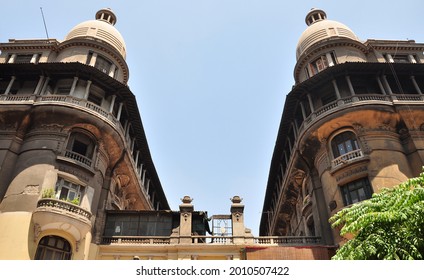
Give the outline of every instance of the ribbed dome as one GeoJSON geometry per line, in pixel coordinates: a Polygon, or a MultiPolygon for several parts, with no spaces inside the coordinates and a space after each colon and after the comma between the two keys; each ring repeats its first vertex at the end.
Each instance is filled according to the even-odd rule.
{"type": "Polygon", "coordinates": [[[327,20],[325,12],[321,10],[317,9],[312,9],[305,18],[305,22],[307,23],[308,27],[302,34],[298,42],[296,50],[296,58],[298,59],[309,47],[318,42],[325,39],[342,37],[347,38],[354,40],[359,41],[358,37],[354,34],[352,30],[345,25],[336,21],[327,20]]]}
{"type": "Polygon", "coordinates": [[[109,44],[115,48],[125,59],[126,55],[126,46],[124,40],[122,36],[119,32],[114,26],[116,22],[116,17],[114,13],[109,9],[101,9],[96,14],[96,19],[83,22],[77,25],[73,28],[69,32],[64,40],[69,40],[75,38],[92,38],[103,41],[109,44]]]}

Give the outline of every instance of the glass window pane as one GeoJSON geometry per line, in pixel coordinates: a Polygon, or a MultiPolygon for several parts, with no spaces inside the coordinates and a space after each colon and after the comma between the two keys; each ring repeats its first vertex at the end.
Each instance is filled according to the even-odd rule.
{"type": "Polygon", "coordinates": [[[359,200],[358,194],[355,190],[354,192],[351,192],[350,195],[351,199],[351,203],[355,203],[360,201],[359,200]]]}
{"type": "Polygon", "coordinates": [[[371,198],[372,190],[367,177],[347,184],[341,187],[341,191],[345,200],[345,204],[347,205],[371,198]]]}
{"type": "Polygon", "coordinates": [[[346,151],[349,152],[353,151],[353,149],[352,145],[351,140],[349,140],[345,142],[346,147],[346,151]]]}
{"type": "Polygon", "coordinates": [[[364,188],[360,188],[362,189],[358,189],[359,200],[361,201],[367,199],[367,198],[364,188]]]}
{"type": "Polygon", "coordinates": [[[346,153],[345,148],[343,144],[339,144],[338,147],[339,154],[342,155],[346,153]]]}

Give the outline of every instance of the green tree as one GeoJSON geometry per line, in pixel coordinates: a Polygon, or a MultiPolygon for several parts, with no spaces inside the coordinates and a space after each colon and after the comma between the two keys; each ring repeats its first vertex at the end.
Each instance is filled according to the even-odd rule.
{"type": "Polygon", "coordinates": [[[384,189],[379,193],[374,195],[369,199],[353,205],[338,212],[333,216],[329,220],[333,227],[342,227],[340,233],[342,235],[348,234],[354,237],[348,241],[338,249],[335,255],[332,259],[340,260],[347,259],[357,259],[361,260],[374,259],[400,259],[405,260],[420,259],[424,259],[424,173],[421,173],[419,177],[410,179],[393,188],[388,189],[384,189]]]}

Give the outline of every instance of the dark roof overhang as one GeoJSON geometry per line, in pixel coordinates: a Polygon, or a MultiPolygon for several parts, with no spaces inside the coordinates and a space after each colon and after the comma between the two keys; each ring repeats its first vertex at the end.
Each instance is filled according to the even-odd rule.
{"type": "Polygon", "coordinates": [[[150,178],[160,199],[163,209],[170,209],[169,205],[162,187],[155,167],[152,159],[144,129],[142,124],[141,117],[135,96],[130,90],[128,86],[107,75],[96,68],[88,65],[77,62],[72,62],[68,63],[40,63],[36,64],[26,63],[14,63],[10,64],[6,63],[0,63],[0,72],[2,77],[15,76],[40,76],[42,75],[56,78],[74,76],[84,79],[95,81],[100,86],[104,88],[107,92],[112,93],[117,96],[117,100],[123,102],[128,113],[137,142],[140,144],[140,151],[143,156],[142,158],[150,178]]]}

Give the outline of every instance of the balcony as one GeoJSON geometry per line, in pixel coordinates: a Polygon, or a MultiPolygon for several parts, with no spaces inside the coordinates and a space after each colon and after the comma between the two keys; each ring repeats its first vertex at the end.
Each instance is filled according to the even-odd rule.
{"type": "Polygon", "coordinates": [[[36,211],[33,212],[32,218],[35,225],[39,226],[39,231],[52,230],[59,230],[64,231],[70,234],[78,241],[85,237],[85,236],[92,228],[91,218],[92,214],[88,211],[78,206],[68,202],[60,200],[48,198],[38,200],[36,211]]]}
{"type": "Polygon", "coordinates": [[[342,165],[346,163],[348,163],[360,158],[364,157],[363,153],[361,149],[357,149],[357,150],[352,151],[342,155],[332,160],[332,168],[335,168],[342,165]]]}
{"type": "MultiPolygon", "coordinates": [[[[114,115],[103,108],[95,104],[84,99],[78,98],[73,96],[65,95],[67,96],[61,95],[0,95],[0,104],[4,104],[25,105],[27,104],[32,105],[59,105],[76,108],[89,113],[95,115],[111,125],[115,127],[120,127],[120,122],[116,119],[114,115]]],[[[121,129],[121,133],[124,134],[122,128],[121,129]]]]}
{"type": "Polygon", "coordinates": [[[66,150],[65,153],[65,157],[66,157],[75,161],[88,167],[91,167],[92,163],[92,161],[91,159],[84,156],[78,153],[68,150],[66,150]]]}

